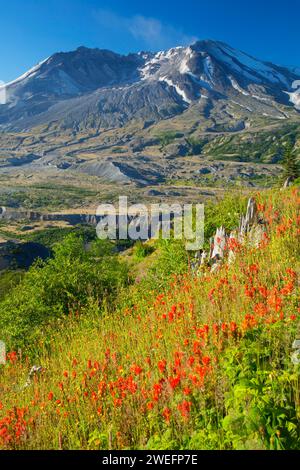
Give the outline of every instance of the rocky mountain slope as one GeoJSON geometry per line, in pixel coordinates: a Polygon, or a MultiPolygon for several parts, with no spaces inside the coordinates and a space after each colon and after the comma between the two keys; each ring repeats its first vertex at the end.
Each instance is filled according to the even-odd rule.
{"type": "Polygon", "coordinates": [[[223,43],[214,41],[200,41],[188,47],[179,47],[157,53],[141,53],[124,56],[108,51],[81,47],[72,52],[55,54],[38,65],[17,80],[5,85],[7,103],[0,106],[0,128],[20,131],[51,122],[58,122],[62,128],[103,128],[120,127],[132,120],[141,119],[146,122],[154,122],[184,113],[190,107],[197,106],[203,119],[213,116],[220,117],[214,127],[220,126],[220,121],[227,123],[228,130],[241,130],[246,127],[253,116],[264,116],[284,120],[295,113],[295,108],[299,107],[298,96],[292,85],[300,76],[298,71],[260,61],[223,43]],[[234,112],[238,108],[244,111],[244,118],[234,112]]]}
{"type": "Polygon", "coordinates": [[[234,184],[259,185],[262,181],[266,183],[280,173],[280,163],[287,140],[292,140],[300,149],[300,112],[298,83],[300,72],[297,68],[287,68],[258,60],[221,42],[207,40],[198,42],[188,47],[179,47],[156,53],[144,52],[123,56],[110,51],[80,47],[76,51],[55,54],[39,64],[18,79],[1,87],[1,96],[6,95],[6,104],[0,105],[0,176],[3,181],[55,181],[68,178],[72,181],[91,181],[91,185],[98,181],[123,184],[152,185],[182,182],[188,184],[213,187],[234,184]]]}

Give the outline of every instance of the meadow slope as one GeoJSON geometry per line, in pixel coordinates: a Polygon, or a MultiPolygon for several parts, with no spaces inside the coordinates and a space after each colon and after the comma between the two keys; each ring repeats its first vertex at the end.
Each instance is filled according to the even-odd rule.
{"type": "Polygon", "coordinates": [[[267,221],[268,231],[258,250],[231,240],[230,248],[236,252],[236,261],[212,274],[207,266],[195,276],[187,269],[171,269],[161,282],[152,282],[156,273],[163,272],[168,262],[181,268],[184,263],[184,256],[176,244],[155,260],[153,271],[141,283],[122,288],[112,309],[108,299],[100,303],[91,300],[84,309],[70,307],[68,315],[63,315],[51,329],[50,339],[40,334],[36,339],[33,350],[10,350],[6,366],[0,366],[0,448],[8,449],[300,449],[299,365],[293,363],[291,358],[293,341],[300,338],[299,318],[300,314],[299,279],[300,269],[300,192],[294,188],[287,191],[255,194],[261,216],[267,221]],[[32,365],[42,366],[42,371],[32,376],[32,381],[25,384],[32,365]]]}

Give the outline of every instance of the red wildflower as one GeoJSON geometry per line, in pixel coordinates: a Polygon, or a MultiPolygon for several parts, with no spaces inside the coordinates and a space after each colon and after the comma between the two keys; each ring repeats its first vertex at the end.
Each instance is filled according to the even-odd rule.
{"type": "Polygon", "coordinates": [[[258,291],[259,289],[260,294],[265,298],[267,298],[268,294],[268,292],[267,288],[263,286],[259,286],[258,291]]]}
{"type": "Polygon", "coordinates": [[[218,335],[219,331],[219,325],[215,323],[214,325],[213,323],[213,330],[215,335],[218,335]]]}
{"type": "Polygon", "coordinates": [[[171,387],[173,390],[179,385],[180,381],[181,380],[180,375],[175,375],[177,376],[171,377],[169,379],[169,383],[171,387]]]}
{"type": "Polygon", "coordinates": [[[75,357],[72,362],[72,366],[75,367],[78,365],[78,361],[75,357]]]}
{"type": "Polygon", "coordinates": [[[211,361],[210,357],[206,356],[205,355],[202,359],[203,364],[206,366],[207,366],[209,365],[211,361]]]}
{"type": "Polygon", "coordinates": [[[140,375],[143,371],[143,369],[139,366],[135,364],[132,365],[130,370],[136,375],[140,375]]]}
{"type": "Polygon", "coordinates": [[[256,274],[259,272],[259,266],[257,264],[253,264],[249,266],[249,269],[251,273],[256,274]]]}
{"type": "Polygon", "coordinates": [[[183,417],[186,418],[187,418],[191,410],[192,403],[189,401],[184,400],[182,403],[178,404],[178,409],[183,417]]]}
{"type": "Polygon", "coordinates": [[[96,392],[93,391],[91,394],[91,397],[93,401],[97,401],[98,400],[98,396],[97,396],[96,392]]]}
{"type": "Polygon", "coordinates": [[[114,405],[116,408],[120,408],[122,405],[122,399],[116,398],[118,399],[114,399],[114,405]]]}
{"type": "Polygon", "coordinates": [[[170,422],[171,414],[171,410],[167,407],[163,410],[162,414],[165,419],[165,420],[168,424],[170,422]]]}
{"type": "Polygon", "coordinates": [[[153,389],[153,399],[154,401],[158,401],[161,395],[162,391],[162,386],[159,382],[158,384],[154,384],[153,389]]]}
{"type": "MultiPolygon", "coordinates": [[[[291,277],[293,278],[291,279],[295,279],[297,278],[297,274],[293,269],[289,268],[287,270],[286,268],[286,273],[291,277]]],[[[300,218],[299,219],[300,221],[300,218]]]]}
{"type": "Polygon", "coordinates": [[[281,289],[280,294],[284,296],[286,296],[290,294],[294,291],[294,283],[295,282],[291,281],[289,282],[281,289]]]}
{"type": "Polygon", "coordinates": [[[14,352],[7,353],[7,359],[11,364],[15,364],[18,360],[18,356],[17,352],[13,351],[14,352]]]}
{"type": "Polygon", "coordinates": [[[246,314],[243,323],[243,329],[245,330],[253,328],[256,326],[257,326],[257,320],[256,320],[254,315],[246,314]]]}
{"type": "Polygon", "coordinates": [[[167,362],[164,358],[162,361],[161,359],[158,363],[158,367],[161,373],[164,373],[166,369],[167,362]]]}
{"type": "Polygon", "coordinates": [[[251,286],[250,288],[247,284],[245,287],[245,295],[250,298],[253,298],[255,294],[256,290],[255,287],[251,286]]]}
{"type": "Polygon", "coordinates": [[[194,364],[195,360],[196,359],[192,356],[190,356],[188,360],[188,364],[191,366],[194,364]]]}
{"type": "Polygon", "coordinates": [[[268,312],[268,310],[265,304],[261,303],[259,303],[254,306],[254,312],[258,315],[262,317],[266,316],[268,312]]]}
{"type": "Polygon", "coordinates": [[[173,305],[170,310],[168,314],[168,317],[170,322],[174,320],[176,314],[177,308],[177,306],[175,305],[173,305]]]}

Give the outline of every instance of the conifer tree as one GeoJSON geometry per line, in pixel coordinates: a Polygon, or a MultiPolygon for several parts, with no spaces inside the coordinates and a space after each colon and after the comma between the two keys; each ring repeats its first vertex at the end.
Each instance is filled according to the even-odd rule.
{"type": "Polygon", "coordinates": [[[300,170],[298,160],[293,148],[293,144],[289,143],[286,148],[284,153],[283,160],[284,172],[284,176],[285,180],[288,179],[292,181],[300,177],[300,170]]]}

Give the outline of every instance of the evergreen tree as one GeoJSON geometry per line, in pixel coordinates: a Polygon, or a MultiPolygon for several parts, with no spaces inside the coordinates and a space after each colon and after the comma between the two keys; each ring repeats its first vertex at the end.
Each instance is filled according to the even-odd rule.
{"type": "Polygon", "coordinates": [[[293,144],[289,143],[286,148],[284,153],[283,160],[284,172],[284,176],[285,180],[289,178],[290,180],[294,180],[300,177],[300,170],[298,160],[296,155],[293,149],[293,144]]]}

